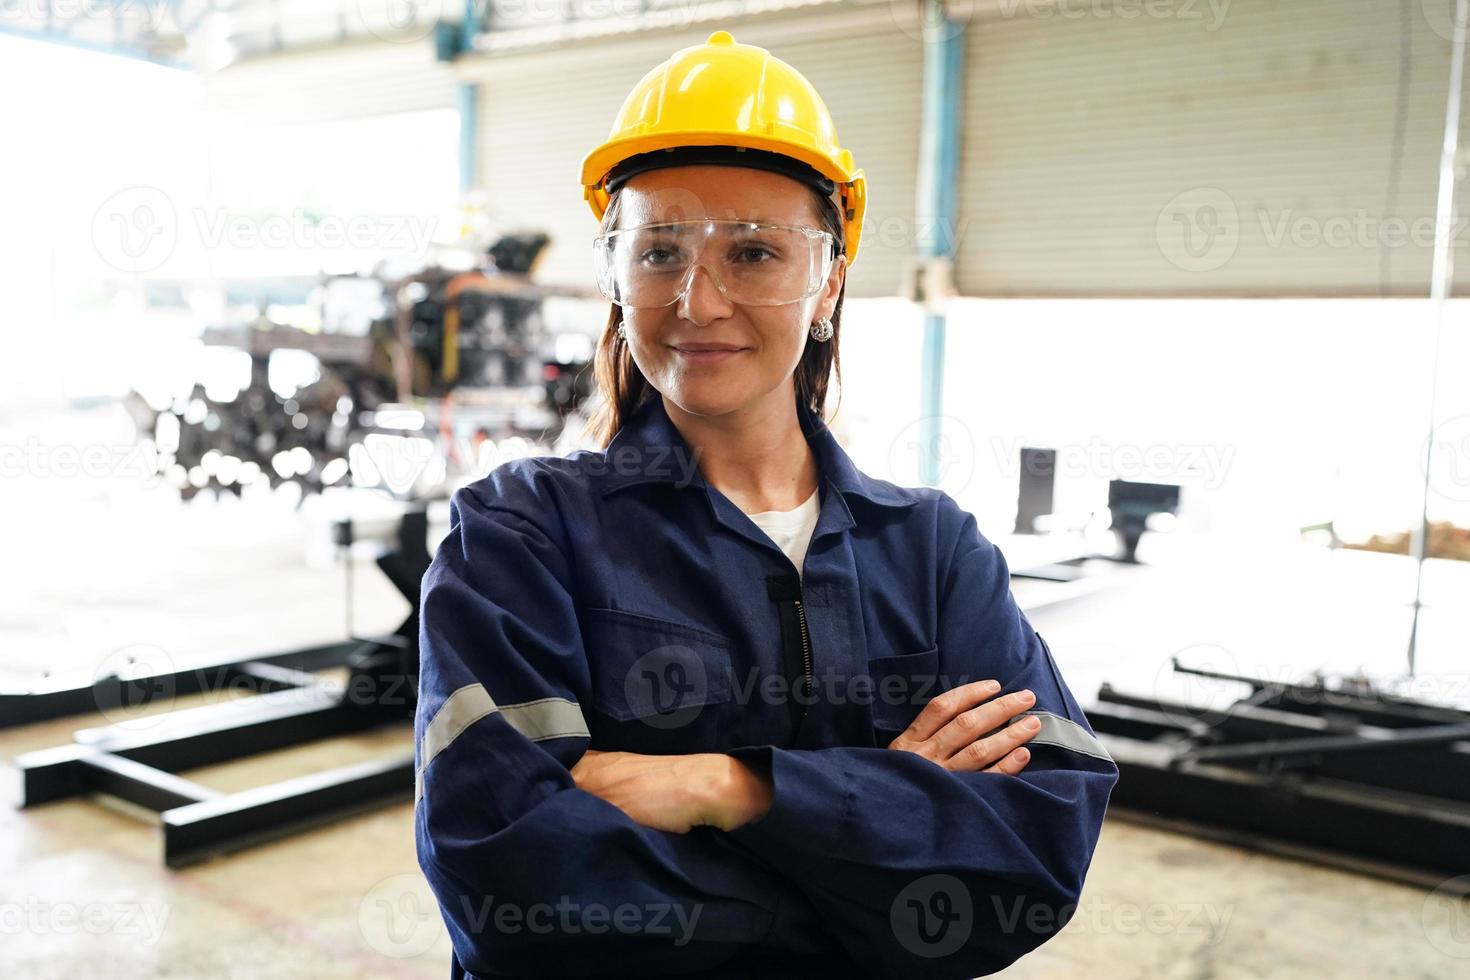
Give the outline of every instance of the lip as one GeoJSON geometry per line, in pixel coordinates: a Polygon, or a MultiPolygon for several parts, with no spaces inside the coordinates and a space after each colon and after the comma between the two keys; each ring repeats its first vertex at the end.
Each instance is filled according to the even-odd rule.
{"type": "Polygon", "coordinates": [[[736,348],[696,349],[677,346],[672,346],[671,349],[688,361],[695,363],[713,363],[722,361],[747,350],[746,348],[736,348]]]}

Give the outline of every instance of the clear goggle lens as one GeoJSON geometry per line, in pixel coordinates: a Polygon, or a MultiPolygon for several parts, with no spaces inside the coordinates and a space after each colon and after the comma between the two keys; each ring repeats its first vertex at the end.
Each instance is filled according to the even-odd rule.
{"type": "Polygon", "coordinates": [[[831,233],[812,228],[728,219],[699,219],[646,225],[603,234],[594,238],[594,264],[601,293],[618,306],[646,309],[666,307],[676,302],[687,291],[695,266],[704,268],[727,301],[744,305],[769,306],[792,303],[817,294],[830,272],[834,241],[831,233]]]}

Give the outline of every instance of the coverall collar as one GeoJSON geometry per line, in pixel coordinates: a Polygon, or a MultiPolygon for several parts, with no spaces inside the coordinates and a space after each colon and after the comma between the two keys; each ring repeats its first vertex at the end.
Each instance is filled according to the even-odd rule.
{"type": "MultiPolygon", "coordinates": [[[[693,451],[668,415],[661,395],[656,391],[626,420],[605,451],[609,467],[601,491],[602,497],[634,484],[659,483],[700,487],[708,493],[718,520],[745,534],[750,521],[738,517],[732,503],[707,483],[695,464],[693,451]]],[[[823,482],[839,491],[830,518],[825,507],[814,536],[852,527],[856,524],[845,498],[855,496],[882,507],[907,508],[921,501],[913,491],[873,479],[858,470],[823,420],[797,398],[797,413],[801,429],[813,450],[823,482]]]]}

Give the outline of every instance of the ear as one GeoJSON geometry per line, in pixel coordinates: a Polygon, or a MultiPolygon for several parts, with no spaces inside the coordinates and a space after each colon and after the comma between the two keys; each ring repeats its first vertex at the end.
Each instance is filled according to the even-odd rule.
{"type": "Polygon", "coordinates": [[[812,320],[831,318],[835,309],[845,281],[847,258],[845,254],[839,254],[833,263],[824,287],[818,295],[818,301],[812,320]]]}

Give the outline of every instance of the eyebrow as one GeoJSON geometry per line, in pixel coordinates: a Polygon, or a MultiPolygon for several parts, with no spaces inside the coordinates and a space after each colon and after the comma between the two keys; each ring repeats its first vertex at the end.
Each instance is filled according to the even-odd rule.
{"type": "MultiPolygon", "coordinates": [[[[768,219],[718,219],[723,222],[720,227],[730,233],[751,234],[764,230],[766,226],[800,227],[800,222],[785,222],[768,219]]],[[[619,229],[623,231],[635,231],[653,233],[677,233],[683,230],[681,224],[675,224],[671,227],[669,222],[650,222],[619,229]]]]}

